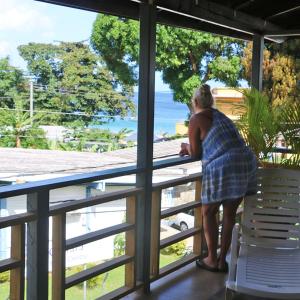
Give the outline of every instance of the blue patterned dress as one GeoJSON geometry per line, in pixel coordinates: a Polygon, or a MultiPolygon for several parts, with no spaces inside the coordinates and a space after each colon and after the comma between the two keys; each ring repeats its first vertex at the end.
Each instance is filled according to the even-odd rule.
{"type": "Polygon", "coordinates": [[[232,121],[222,113],[213,108],[213,118],[212,125],[207,135],[202,143],[203,154],[202,159],[202,166],[203,172],[201,201],[204,205],[229,200],[234,200],[256,192],[257,185],[256,180],[256,172],[257,166],[256,159],[252,151],[246,145],[232,121]]]}

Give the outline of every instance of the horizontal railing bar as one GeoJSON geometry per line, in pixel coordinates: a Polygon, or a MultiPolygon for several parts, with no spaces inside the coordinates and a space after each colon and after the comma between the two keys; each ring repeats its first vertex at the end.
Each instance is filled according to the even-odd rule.
{"type": "Polygon", "coordinates": [[[167,159],[156,161],[153,164],[153,170],[156,170],[169,167],[180,165],[193,162],[199,161],[199,159],[194,159],[188,156],[185,157],[175,156],[174,157],[167,159]]]}
{"type": "Polygon", "coordinates": [[[134,229],[135,225],[133,224],[126,223],[122,223],[122,224],[115,225],[108,228],[106,228],[92,232],[73,238],[67,240],[66,243],[66,250],[69,250],[76,247],[101,239],[117,234],[122,232],[127,231],[134,229]]]}
{"type": "Polygon", "coordinates": [[[175,234],[160,241],[160,249],[162,249],[168,246],[185,239],[190,237],[201,232],[201,228],[191,228],[176,234],[175,234]]]}
{"type": "MultiPolygon", "coordinates": [[[[130,166],[99,171],[97,172],[86,173],[62,177],[43,180],[21,184],[5,186],[0,188],[0,198],[4,198],[33,193],[38,192],[44,190],[50,190],[64,187],[79,184],[100,180],[111,179],[109,178],[119,177],[127,175],[138,174],[144,172],[144,168],[138,168],[134,165],[130,166]]],[[[177,157],[169,159],[156,161],[153,165],[153,170],[184,164],[192,162],[199,161],[196,159],[192,159],[189,157],[177,157]]]]}
{"type": "Polygon", "coordinates": [[[288,148],[282,147],[275,147],[272,152],[275,153],[285,153],[292,154],[296,154],[296,153],[292,151],[293,150],[288,148]]]}
{"type": "Polygon", "coordinates": [[[187,176],[170,180],[157,183],[153,184],[153,190],[163,189],[176,186],[183,184],[184,184],[198,180],[200,180],[202,176],[202,173],[197,173],[187,176]]]}
{"type": "Polygon", "coordinates": [[[124,286],[119,288],[115,290],[98,298],[95,299],[97,300],[104,300],[119,299],[127,295],[133,291],[135,289],[124,286]]]}
{"type": "Polygon", "coordinates": [[[193,201],[191,202],[190,202],[180,205],[174,207],[161,211],[161,219],[166,218],[181,212],[188,210],[193,209],[202,205],[203,204],[199,201],[193,201]]]}
{"type": "MultiPolygon", "coordinates": [[[[167,159],[156,161],[153,164],[153,170],[155,170],[170,167],[184,164],[188,163],[195,162],[199,161],[199,159],[192,158],[189,156],[181,157],[177,155],[175,155],[172,157],[167,159]]],[[[273,154],[274,153],[294,153],[292,150],[284,147],[276,147],[272,149],[273,154]]]]}
{"type": "Polygon", "coordinates": [[[124,190],[107,193],[100,195],[83,199],[78,200],[74,200],[74,201],[61,204],[55,205],[50,208],[50,215],[55,215],[83,208],[109,202],[127,197],[136,195],[142,192],[144,190],[141,188],[132,188],[124,190]]]}
{"type": "Polygon", "coordinates": [[[144,285],[143,284],[141,281],[136,281],[136,283],[134,287],[132,288],[124,286],[117,289],[104,295],[99,297],[100,298],[96,298],[96,300],[106,300],[119,299],[126,296],[127,295],[140,288],[144,285]]]}
{"type": "Polygon", "coordinates": [[[3,272],[20,267],[22,265],[22,261],[10,258],[9,259],[5,259],[0,261],[0,273],[3,272]]]}
{"type": "Polygon", "coordinates": [[[175,271],[179,269],[192,262],[201,257],[200,255],[197,255],[193,253],[183,257],[180,259],[161,268],[157,277],[152,278],[152,281],[154,281],[175,271]]]}
{"type": "MultiPolygon", "coordinates": [[[[4,198],[33,193],[38,192],[44,190],[50,190],[64,187],[79,184],[100,180],[111,179],[109,178],[119,177],[127,175],[138,174],[144,172],[144,168],[138,168],[134,165],[121,168],[117,168],[88,173],[79,174],[56,178],[25,183],[23,184],[12,185],[0,187],[0,198],[4,198]]],[[[164,160],[155,161],[153,164],[153,170],[156,170],[173,166],[199,161],[199,159],[193,159],[188,156],[186,157],[176,157],[164,160]]],[[[293,153],[291,149],[283,148],[275,148],[273,152],[276,153],[293,153]]]]}
{"type": "Polygon", "coordinates": [[[96,172],[80,174],[62,177],[45,180],[30,182],[23,184],[19,184],[1,187],[0,190],[0,198],[4,198],[33,193],[45,190],[50,190],[64,187],[79,184],[118,177],[135,174],[142,173],[145,169],[139,168],[135,166],[129,166],[127,167],[110,169],[96,172]]]}
{"type": "Polygon", "coordinates": [[[90,279],[101,274],[109,271],[125,264],[130,262],[134,260],[134,257],[125,255],[118,257],[108,261],[104,263],[88,269],[84,270],[66,278],[65,288],[67,289],[75,285],[90,279]]]}
{"type": "Polygon", "coordinates": [[[33,213],[28,212],[24,213],[0,218],[0,229],[4,228],[21,224],[32,221],[36,219],[36,215],[33,213]]]}

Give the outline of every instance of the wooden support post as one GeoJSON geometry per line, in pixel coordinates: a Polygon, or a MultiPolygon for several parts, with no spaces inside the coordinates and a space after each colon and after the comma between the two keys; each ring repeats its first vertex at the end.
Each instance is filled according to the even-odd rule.
{"type": "Polygon", "coordinates": [[[260,91],[262,90],[262,86],[263,66],[263,57],[264,41],[264,37],[260,35],[254,35],[253,37],[252,62],[252,71],[251,86],[256,89],[260,91]]]}
{"type": "Polygon", "coordinates": [[[151,242],[150,273],[151,277],[155,277],[159,275],[159,267],[160,245],[160,233],[161,211],[161,192],[163,192],[159,189],[152,193],[152,206],[151,233],[151,242]]]}
{"type": "Polygon", "coordinates": [[[10,270],[10,300],[19,300],[24,299],[24,277],[25,255],[25,224],[20,224],[11,227],[11,258],[22,262],[22,266],[18,268],[10,270]]]}
{"type": "Polygon", "coordinates": [[[33,212],[37,214],[37,220],[28,223],[27,238],[27,299],[42,300],[48,300],[48,274],[49,226],[49,190],[44,190],[39,192],[27,195],[27,208],[29,212],[33,212]]]}
{"type": "MultiPolygon", "coordinates": [[[[126,222],[132,224],[136,224],[136,203],[137,197],[135,196],[131,196],[126,199],[126,222]]],[[[134,261],[126,264],[125,267],[125,286],[129,288],[134,288],[136,284],[136,277],[135,264],[136,258],[134,261]]],[[[126,231],[126,239],[125,254],[129,256],[135,256],[136,251],[136,247],[135,236],[136,230],[129,230],[131,231],[126,231]]]]}
{"type": "Polygon", "coordinates": [[[152,181],[153,159],[154,114],[155,82],[155,64],[156,42],[156,5],[147,1],[143,1],[139,4],[140,10],[140,39],[139,62],[138,117],[138,126],[137,167],[145,170],[142,174],[137,174],[137,187],[142,187],[144,192],[139,198],[137,208],[137,250],[136,254],[137,258],[136,270],[137,274],[137,280],[143,282],[144,292],[149,294],[150,290],[150,253],[151,235],[150,231],[151,227],[151,205],[152,181]]]}
{"type": "MultiPolygon", "coordinates": [[[[193,248],[193,253],[196,255],[201,255],[202,253],[202,227],[203,223],[202,218],[202,211],[201,206],[196,208],[195,207],[194,216],[194,227],[196,228],[200,228],[201,230],[201,232],[200,233],[195,235],[194,237],[193,248]]],[[[200,201],[201,195],[201,190],[202,184],[200,180],[197,180],[195,183],[195,201],[200,201]]]]}
{"type": "Polygon", "coordinates": [[[53,216],[52,219],[52,279],[52,300],[65,300],[65,260],[66,232],[66,214],[64,213],[62,214],[53,216]]]}

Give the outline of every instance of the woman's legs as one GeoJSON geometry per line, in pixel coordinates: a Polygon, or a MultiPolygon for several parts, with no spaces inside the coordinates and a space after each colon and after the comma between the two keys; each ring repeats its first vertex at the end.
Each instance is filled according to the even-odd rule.
{"type": "Polygon", "coordinates": [[[242,200],[242,198],[239,199],[231,201],[225,201],[221,204],[223,204],[223,218],[222,229],[221,244],[221,248],[218,265],[219,268],[222,269],[225,267],[226,255],[230,246],[231,242],[232,234],[233,227],[235,223],[235,219],[237,210],[242,200]]]}
{"type": "Polygon", "coordinates": [[[217,267],[217,255],[218,233],[218,226],[216,218],[216,215],[219,209],[220,203],[213,203],[215,204],[210,204],[202,205],[203,225],[204,229],[204,233],[207,245],[208,251],[208,256],[203,260],[205,264],[211,267],[217,267]]]}

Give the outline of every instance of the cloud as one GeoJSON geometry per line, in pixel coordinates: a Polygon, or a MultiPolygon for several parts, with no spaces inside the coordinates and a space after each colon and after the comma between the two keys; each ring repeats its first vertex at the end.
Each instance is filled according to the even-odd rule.
{"type": "Polygon", "coordinates": [[[25,32],[30,30],[37,29],[46,31],[50,32],[53,26],[53,22],[39,7],[34,1],[30,0],[0,0],[0,8],[1,6],[0,15],[0,32],[7,30],[12,30],[20,32],[25,32]]]}
{"type": "Polygon", "coordinates": [[[5,41],[0,41],[0,57],[4,57],[9,55],[11,52],[12,48],[9,42],[5,41]]]}

